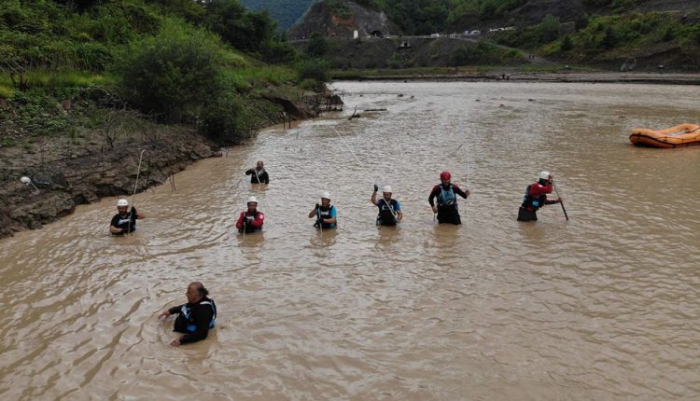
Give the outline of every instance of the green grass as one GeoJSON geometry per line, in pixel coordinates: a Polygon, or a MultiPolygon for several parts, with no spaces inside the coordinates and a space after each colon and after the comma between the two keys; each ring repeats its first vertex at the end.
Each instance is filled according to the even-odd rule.
{"type": "Polygon", "coordinates": [[[1,82],[0,83],[0,98],[5,99],[10,99],[14,97],[15,90],[14,89],[11,85],[9,86],[1,82]]]}

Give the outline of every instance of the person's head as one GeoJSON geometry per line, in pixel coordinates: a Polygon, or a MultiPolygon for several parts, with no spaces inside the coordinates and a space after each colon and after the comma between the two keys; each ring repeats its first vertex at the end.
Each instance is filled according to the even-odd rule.
{"type": "Polygon", "coordinates": [[[323,207],[327,207],[329,206],[331,202],[330,195],[328,192],[323,192],[321,196],[321,204],[323,207]]]}
{"type": "Polygon", "coordinates": [[[186,296],[189,303],[194,303],[198,301],[209,294],[208,290],[204,286],[201,282],[193,282],[188,285],[186,296]]]}
{"type": "Polygon", "coordinates": [[[543,184],[548,184],[550,181],[551,183],[551,174],[547,171],[542,171],[539,175],[539,182],[543,184]]]}
{"type": "Polygon", "coordinates": [[[264,164],[262,160],[258,160],[256,164],[256,169],[258,170],[262,170],[264,168],[264,164]]]}
{"type": "Polygon", "coordinates": [[[387,201],[389,201],[391,199],[392,195],[392,190],[390,186],[388,185],[387,185],[382,188],[383,198],[387,201]]]}
{"type": "Polygon", "coordinates": [[[127,209],[129,205],[128,201],[125,199],[119,199],[117,203],[117,207],[119,214],[123,214],[122,215],[127,213],[127,209]]]}
{"type": "Polygon", "coordinates": [[[256,197],[254,196],[250,196],[247,201],[247,207],[249,212],[251,212],[256,211],[258,202],[256,197]]]}
{"type": "Polygon", "coordinates": [[[440,175],[440,179],[442,183],[446,185],[450,183],[451,179],[451,176],[450,172],[446,171],[443,171],[440,175]]]}

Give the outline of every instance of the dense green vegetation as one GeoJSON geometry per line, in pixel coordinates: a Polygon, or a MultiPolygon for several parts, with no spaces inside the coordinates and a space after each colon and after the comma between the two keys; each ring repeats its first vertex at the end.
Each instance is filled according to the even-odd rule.
{"type": "Polygon", "coordinates": [[[249,12],[236,0],[199,1],[185,0],[126,0],[122,1],[78,0],[0,0],[0,97],[13,106],[11,111],[0,107],[0,117],[38,135],[56,133],[68,126],[67,117],[53,106],[64,100],[92,102],[93,106],[134,110],[156,122],[194,124],[218,139],[233,142],[248,134],[252,125],[250,105],[260,88],[309,79],[294,72],[293,66],[297,61],[297,53],[276,30],[276,25],[266,12],[249,12]]]}
{"type": "Polygon", "coordinates": [[[555,57],[575,62],[616,62],[637,55],[663,54],[669,62],[673,62],[685,69],[696,69],[700,67],[697,56],[700,49],[700,10],[684,15],[671,13],[619,14],[604,16],[593,16],[584,18],[576,24],[578,29],[566,35],[560,35],[561,25],[559,19],[552,16],[546,16],[540,24],[527,28],[520,32],[505,32],[497,36],[498,42],[511,46],[532,49],[547,57],[555,57]]]}

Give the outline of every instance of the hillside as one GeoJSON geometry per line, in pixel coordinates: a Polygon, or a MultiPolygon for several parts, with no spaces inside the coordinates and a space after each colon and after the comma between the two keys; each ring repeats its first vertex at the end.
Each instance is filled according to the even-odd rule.
{"type": "Polygon", "coordinates": [[[25,228],[37,228],[72,212],[78,204],[94,202],[105,196],[123,196],[161,183],[193,161],[216,154],[221,146],[241,143],[251,137],[261,127],[281,122],[284,117],[307,118],[313,115],[304,101],[316,106],[320,99],[307,89],[320,89],[325,76],[315,70],[313,63],[295,67],[298,59],[295,50],[274,32],[274,23],[266,14],[247,11],[237,0],[222,0],[214,2],[132,0],[123,2],[85,1],[31,1],[6,0],[0,8],[0,206],[0,238],[25,228]],[[137,166],[141,166],[141,181],[134,185],[137,166]],[[29,177],[33,186],[24,186],[19,177],[29,177]],[[145,154],[142,166],[139,154],[145,154]]]}
{"type": "MultiPolygon", "coordinates": [[[[526,53],[537,55],[565,65],[572,64],[612,70],[622,69],[655,71],[661,64],[666,71],[689,72],[700,71],[700,1],[642,0],[435,0],[367,0],[361,5],[351,1],[325,0],[314,5],[304,17],[288,31],[291,39],[308,39],[311,33],[321,33],[327,40],[352,38],[353,29],[359,31],[361,41],[372,36],[450,36],[457,40],[493,43],[526,53]],[[480,31],[480,34],[463,37],[463,31],[480,31]]],[[[407,56],[405,49],[394,48],[392,52],[378,53],[374,62],[365,56],[362,63],[356,58],[357,52],[348,52],[344,45],[328,46],[325,57],[333,68],[363,68],[356,65],[390,66],[396,68],[426,66],[499,65],[502,61],[510,65],[519,58],[493,52],[476,51],[476,45],[462,42],[458,44],[429,45],[430,58],[407,56]],[[435,46],[461,53],[446,54],[435,46]]],[[[415,56],[423,52],[415,39],[405,43],[415,56]]],[[[374,44],[366,43],[369,49],[360,54],[372,54],[374,44]]]]}
{"type": "Polygon", "coordinates": [[[259,11],[268,11],[270,16],[278,23],[278,30],[285,31],[291,27],[310,7],[316,0],[240,0],[241,4],[250,10],[259,11]]]}

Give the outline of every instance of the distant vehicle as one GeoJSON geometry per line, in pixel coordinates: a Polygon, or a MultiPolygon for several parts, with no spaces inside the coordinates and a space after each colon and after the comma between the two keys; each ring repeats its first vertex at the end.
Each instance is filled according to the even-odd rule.
{"type": "Polygon", "coordinates": [[[481,33],[481,31],[479,30],[474,30],[470,31],[469,35],[473,36],[480,35],[481,33]]]}
{"type": "Polygon", "coordinates": [[[440,36],[440,34],[438,33],[434,33],[429,36],[432,38],[439,38],[440,36]]]}

